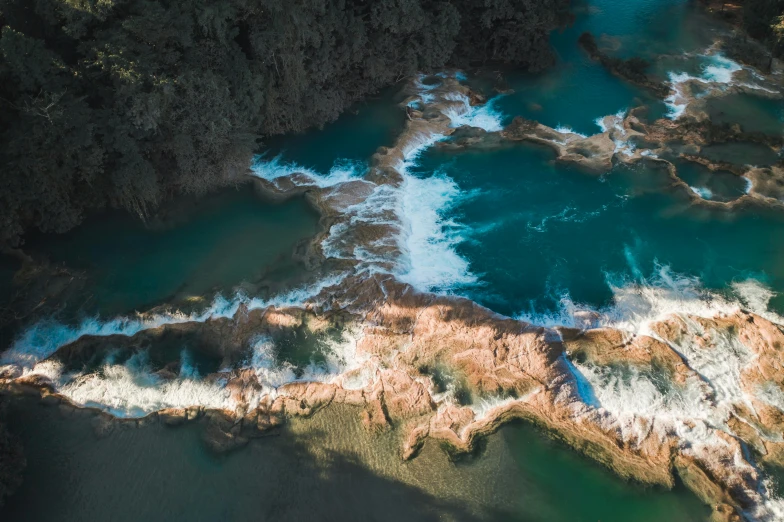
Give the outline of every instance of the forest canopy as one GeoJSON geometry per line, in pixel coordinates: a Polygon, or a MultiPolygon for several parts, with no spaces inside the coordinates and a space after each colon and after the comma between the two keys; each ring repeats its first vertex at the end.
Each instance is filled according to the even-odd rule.
{"type": "Polygon", "coordinates": [[[505,62],[538,70],[552,61],[547,34],[566,19],[567,0],[0,0],[0,159],[3,170],[0,197],[0,245],[17,245],[26,229],[63,232],[77,225],[89,211],[107,207],[123,208],[144,217],[170,195],[201,192],[240,180],[261,137],[300,131],[333,120],[351,103],[405,76],[447,65],[505,62]]]}

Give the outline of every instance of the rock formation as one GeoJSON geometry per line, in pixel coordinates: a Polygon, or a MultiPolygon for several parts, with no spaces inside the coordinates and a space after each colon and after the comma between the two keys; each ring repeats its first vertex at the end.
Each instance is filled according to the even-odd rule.
{"type": "MultiPolygon", "coordinates": [[[[560,161],[597,174],[609,171],[615,163],[651,161],[667,169],[676,189],[682,185],[672,162],[661,158],[676,141],[702,146],[690,128],[661,121],[645,124],[636,112],[604,118],[604,132],[588,137],[559,131],[519,117],[503,131],[457,130],[449,114],[465,114],[483,100],[449,73],[437,77],[412,79],[406,87],[407,127],[393,147],[379,149],[365,177],[331,182],[297,172],[271,179],[255,178],[258,190],[282,198],[305,192],[322,213],[323,232],[312,242],[309,255],[314,266],[331,256],[337,276],[298,306],[241,300],[220,312],[186,317],[141,316],[139,327],[114,335],[83,335],[48,351],[17,344],[1,359],[0,376],[8,387],[41,390],[46,400],[116,409],[123,405],[85,401],[85,388],[96,385],[92,373],[70,378],[66,370],[103,351],[136,354],[177,336],[198,339],[193,348],[219,362],[220,369],[202,378],[198,386],[211,386],[207,405],[149,402],[128,423],[154,418],[173,425],[201,418],[210,420],[205,440],[217,451],[232,449],[279,426],[287,416],[307,416],[334,403],[354,405],[367,429],[378,432],[392,425],[402,428],[401,457],[412,459],[427,438],[438,439],[455,452],[470,451],[479,439],[514,417],[535,423],[627,478],[671,488],[677,475],[713,509],[714,520],[772,520],[784,513],[781,504],[769,494],[756,462],[782,459],[784,435],[784,375],[781,364],[784,341],[781,318],[746,311],[728,302],[717,308],[666,311],[629,326],[588,311],[575,312],[575,328],[545,328],[501,316],[466,299],[419,292],[396,276],[405,258],[406,225],[399,211],[407,166],[420,150],[450,135],[455,138],[444,146],[514,146],[523,141],[549,146],[560,161]],[[246,362],[296,331],[317,343],[339,338],[323,365],[327,371],[296,373],[283,352],[251,365],[246,362]]],[[[766,200],[778,197],[769,178],[782,175],[780,166],[741,172],[754,182],[745,200],[766,200]]],[[[178,399],[176,386],[196,385],[177,375],[177,365],[156,370],[155,384],[178,399]]]]}

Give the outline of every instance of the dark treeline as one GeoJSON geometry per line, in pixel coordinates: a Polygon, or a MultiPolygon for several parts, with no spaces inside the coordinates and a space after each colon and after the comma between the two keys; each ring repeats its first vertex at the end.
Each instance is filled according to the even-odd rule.
{"type": "Polygon", "coordinates": [[[735,59],[765,70],[771,70],[773,57],[784,57],[784,0],[699,0],[707,5],[710,11],[724,18],[732,24],[743,30],[738,34],[722,43],[723,50],[735,59]]]}
{"type": "Polygon", "coordinates": [[[408,75],[452,64],[460,66],[495,61],[537,69],[552,62],[547,34],[566,19],[567,0],[0,0],[0,163],[3,169],[0,196],[0,246],[17,245],[25,230],[64,231],[78,224],[90,210],[112,206],[145,216],[161,201],[178,193],[199,193],[239,179],[261,137],[303,130],[335,119],[349,104],[408,75]]]}
{"type": "Polygon", "coordinates": [[[749,35],[767,44],[776,56],[781,56],[784,51],[784,0],[742,0],[742,22],[749,35]]]}

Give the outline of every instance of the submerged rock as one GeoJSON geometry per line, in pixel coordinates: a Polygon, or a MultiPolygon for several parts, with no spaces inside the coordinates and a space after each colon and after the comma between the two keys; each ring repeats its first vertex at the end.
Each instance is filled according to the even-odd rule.
{"type": "Polygon", "coordinates": [[[612,57],[600,50],[595,38],[590,32],[584,32],[578,39],[579,44],[589,55],[594,60],[599,62],[608,70],[612,73],[634,84],[649,90],[661,98],[667,97],[671,89],[664,83],[653,79],[648,76],[646,72],[651,65],[648,61],[638,57],[634,57],[629,59],[623,59],[612,57]]]}

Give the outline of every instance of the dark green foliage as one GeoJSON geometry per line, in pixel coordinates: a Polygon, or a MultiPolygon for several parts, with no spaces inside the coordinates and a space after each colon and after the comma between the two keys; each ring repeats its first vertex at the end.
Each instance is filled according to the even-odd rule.
{"type": "Polygon", "coordinates": [[[260,137],[306,129],[335,119],[349,104],[408,75],[454,63],[462,65],[496,60],[539,69],[551,62],[547,33],[563,20],[565,0],[179,0],[0,0],[0,164],[3,170],[0,197],[0,244],[16,244],[27,228],[62,232],[78,224],[89,210],[109,206],[124,208],[143,217],[165,198],[177,193],[198,193],[239,180],[260,137]]]}
{"type": "Polygon", "coordinates": [[[743,23],[748,35],[766,44],[775,56],[781,56],[784,51],[784,0],[744,0],[743,5],[743,23]]]}
{"type": "Polygon", "coordinates": [[[784,0],[744,0],[743,5],[743,24],[751,37],[761,40],[766,40],[771,38],[776,19],[784,13],[784,0]]]}

